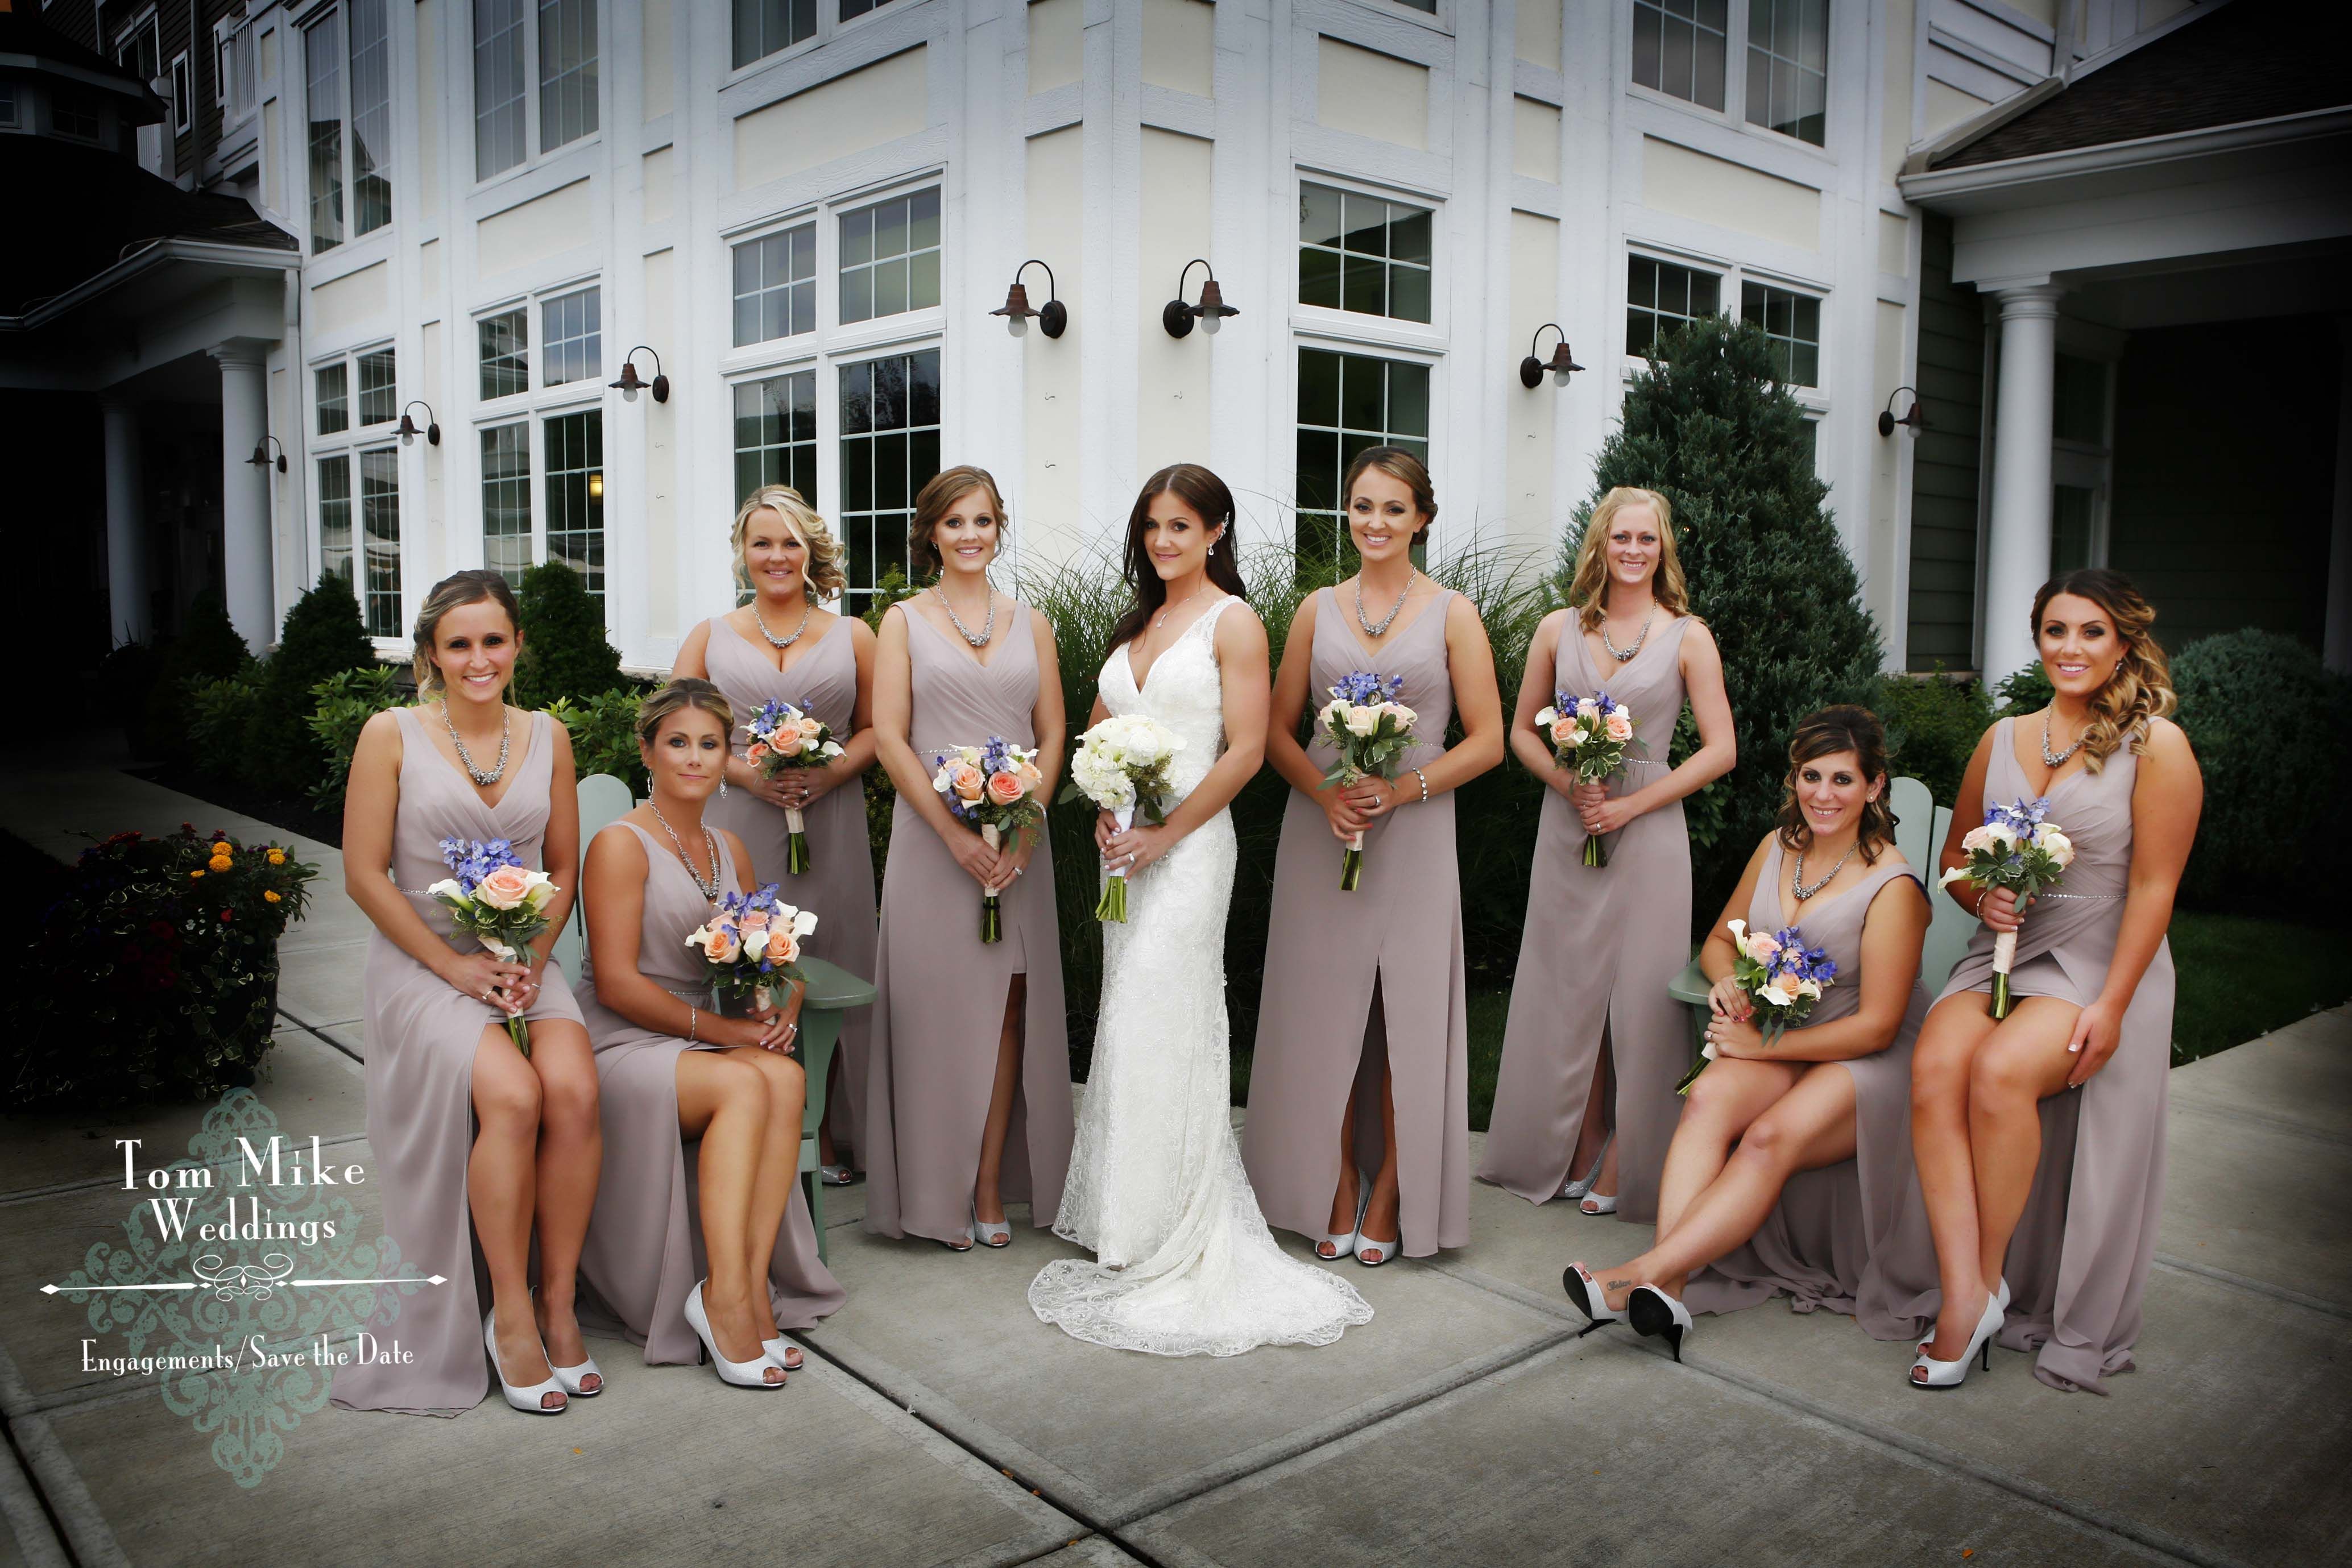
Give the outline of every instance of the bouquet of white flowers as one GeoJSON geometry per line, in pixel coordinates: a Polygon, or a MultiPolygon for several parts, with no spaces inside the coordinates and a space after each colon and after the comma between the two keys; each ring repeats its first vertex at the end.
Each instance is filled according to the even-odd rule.
{"type": "MultiPolygon", "coordinates": [[[[1109,716],[1085,733],[1072,759],[1070,779],[1061,798],[1064,802],[1082,796],[1101,810],[1112,812],[1121,832],[1130,828],[1139,806],[1152,823],[1165,821],[1161,799],[1171,788],[1168,771],[1174,757],[1184,746],[1183,739],[1160,722],[1141,714],[1109,716]]],[[[1127,918],[1126,873],[1112,870],[1095,914],[1098,921],[1125,922],[1127,918]]]]}
{"type": "MultiPolygon", "coordinates": [[[[1414,711],[1396,701],[1403,685],[1402,677],[1356,670],[1328,689],[1332,699],[1318,714],[1318,726],[1338,754],[1324,777],[1323,788],[1351,786],[1368,776],[1393,779],[1403,754],[1413,742],[1414,711]]],[[[1359,886],[1362,863],[1363,834],[1359,831],[1343,854],[1341,890],[1354,892],[1359,886]]]]}
{"type": "MultiPolygon", "coordinates": [[[[2021,914],[2025,901],[2059,880],[2075,854],[2072,842],[2055,823],[2045,821],[2049,799],[2038,797],[1988,808],[1985,822],[1964,836],[1961,846],[1969,858],[1961,865],[1942,873],[1939,887],[1964,880],[1986,891],[2007,888],[2014,892],[2021,914]]],[[[1990,1017],[2003,1019],[2011,1010],[2010,979],[2018,934],[2011,931],[1998,934],[1994,947],[1990,1017]]]]}

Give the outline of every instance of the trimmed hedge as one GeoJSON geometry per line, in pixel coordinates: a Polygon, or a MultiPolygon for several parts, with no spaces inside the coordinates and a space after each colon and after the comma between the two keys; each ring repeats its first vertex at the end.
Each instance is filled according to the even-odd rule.
{"type": "Polygon", "coordinates": [[[2333,903],[2352,863],[2341,815],[2352,794],[2352,680],[2326,669],[2311,648],[2278,632],[2247,629],[2192,642],[2170,660],[2180,724],[2196,751],[2204,783],[2203,815],[2181,888],[2185,902],[2276,915],[2280,905],[2326,907],[2333,903]]]}

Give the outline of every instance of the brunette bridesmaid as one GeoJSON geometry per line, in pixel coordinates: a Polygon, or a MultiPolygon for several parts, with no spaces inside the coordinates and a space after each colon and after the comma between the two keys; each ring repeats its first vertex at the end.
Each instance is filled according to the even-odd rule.
{"type": "Polygon", "coordinates": [[[1667,499],[1654,491],[1618,486],[1599,501],[1581,538],[1566,609],[1544,618],[1532,643],[1509,737],[1514,752],[1552,790],[1544,802],[1492,1116],[1479,1176],[1537,1204],[1557,1196],[1581,1198],[1582,1210],[1648,1224],[1660,1217],[1659,1179],[1682,1103],[1672,1089],[1691,1061],[1687,1015],[1666,993],[1688,950],[1693,890],[1683,799],[1733,768],[1737,748],[1719,653],[1708,629],[1690,614],[1667,499]],[[1559,691],[1580,697],[1602,691],[1629,707],[1636,727],[1623,768],[1604,784],[1583,784],[1554,764],[1550,741],[1533,722],[1559,691]],[[1696,720],[1701,747],[1670,770],[1667,748],[1686,700],[1696,720]],[[1601,836],[1607,865],[1583,865],[1586,841],[1601,836]]]}
{"type": "Polygon", "coordinates": [[[1693,1082],[1662,1173],[1656,1241],[1632,1260],[1595,1270],[1573,1263],[1562,1278],[1570,1297],[1596,1326],[1628,1319],[1638,1333],[1666,1337],[1678,1358],[1695,1312],[1735,1311],[1786,1291],[1804,1311],[1823,1307],[1854,1315],[1881,1338],[1911,1334],[1916,1319],[1896,1316],[1934,1277],[1926,1248],[1899,1261],[1884,1256],[1906,1198],[1913,1206],[1908,1126],[1910,1054],[1929,1000],[1916,976],[1929,914],[1922,876],[1894,847],[1883,729],[1867,709],[1837,706],[1803,719],[1793,735],[1780,821],[1759,844],[1702,949],[1699,964],[1713,983],[1707,1038],[1716,1058],[1693,1082]],[[1765,1044],[1750,998],[1733,982],[1732,920],[1766,936],[1790,927],[1836,966],[1805,1022],[1765,1044]]]}
{"type": "Polygon", "coordinates": [[[513,1408],[551,1414],[603,1387],[574,1317],[575,1270],[595,1197],[602,1155],[596,1076],[580,1009],[548,953],[572,906],[578,865],[576,787],[568,731],[544,713],[523,713],[504,702],[521,640],[514,595],[500,574],[478,569],[446,578],[428,593],[414,632],[419,706],[382,712],[365,725],[352,761],[344,821],[345,891],[374,924],[365,977],[367,1130],[383,1190],[385,1230],[414,1273],[447,1280],[383,1302],[371,1332],[415,1358],[339,1368],[332,1397],[342,1407],[453,1416],[478,1404],[492,1373],[513,1408]],[[545,869],[557,889],[527,963],[502,961],[455,929],[448,911],[423,890],[450,874],[439,847],[447,839],[508,841],[520,862],[545,869]],[[516,1015],[530,1021],[530,1056],[518,1051],[506,1025],[516,1015]],[[529,1278],[536,1227],[538,1291],[529,1278]]]}
{"type": "Polygon", "coordinates": [[[802,996],[794,987],[782,1007],[730,1018],[714,1011],[704,956],[685,940],[709,919],[722,892],[756,890],[756,870],[737,833],[710,826],[706,808],[724,775],[735,718],[725,697],[708,681],[680,679],[645,698],[636,728],[652,796],[592,840],[583,868],[590,956],[578,991],[599,1073],[605,1133],[604,1191],[587,1238],[582,1273],[652,1364],[690,1363],[706,1352],[723,1382],[777,1387],[802,1358],[780,1330],[806,1328],[841,1306],[845,1295],[819,1259],[816,1237],[796,1180],[807,1085],[793,1054],[802,996]]]}
{"type": "Polygon", "coordinates": [[[1011,1243],[1005,1201],[1028,1201],[1032,1225],[1049,1228],[1058,1209],[1075,1132],[1051,855],[1041,828],[995,850],[951,815],[931,785],[942,750],[999,737],[1038,751],[1038,799],[1050,800],[1066,739],[1062,690],[1051,626],[1040,612],[993,589],[987,575],[1008,526],[999,491],[986,470],[961,465],[940,472],[919,494],[909,539],[919,570],[939,574],[929,589],[891,608],[881,622],[873,702],[878,754],[898,792],[884,881],[865,1127],[868,1179],[866,1228],[884,1236],[928,1236],[956,1250],[1011,1243]],[[980,941],[982,894],[1001,893],[1002,940],[980,941]]]}
{"type": "MultiPolygon", "coordinates": [[[[782,898],[822,917],[810,949],[862,978],[875,974],[876,896],[863,778],[876,758],[871,710],[875,637],[861,620],[818,607],[846,587],[841,545],[795,490],[771,485],[752,492],[739,511],[730,534],[739,582],[752,591],[751,602],[695,626],[678,651],[673,676],[708,678],[722,691],[738,720],[721,792],[707,808],[710,823],[738,834],[762,876],[780,884],[782,898]],[[810,714],[835,732],[845,750],[824,767],[788,769],[772,779],[744,757],[751,744],[741,724],[769,700],[781,700],[810,714]],[[797,876],[787,870],[788,812],[802,812],[810,868],[797,876]]],[[[819,1135],[820,1179],[846,1186],[865,1150],[858,1127],[865,1094],[871,1010],[861,1008],[845,1016],[830,1073],[819,1135]]]]}
{"type": "Polygon", "coordinates": [[[1466,987],[1452,791],[1500,762],[1504,730],[1490,646],[1474,604],[1415,570],[1411,552],[1438,512],[1429,476],[1417,455],[1388,445],[1359,453],[1342,484],[1348,529],[1362,561],[1359,575],[1309,596],[1294,617],[1274,689],[1267,744],[1269,760],[1292,787],[1279,842],[1243,1157],[1268,1224],[1312,1237],[1325,1260],[1351,1253],[1368,1267],[1465,1244],[1468,1239],[1466,987]],[[1301,719],[1328,702],[1328,689],[1358,670],[1403,679],[1400,700],[1417,718],[1396,779],[1370,778],[1348,788],[1322,784],[1335,750],[1319,737],[1300,745],[1301,719]],[[1343,849],[1363,832],[1361,883],[1354,892],[1340,889],[1343,849]],[[1444,745],[1449,719],[1458,714],[1465,735],[1451,750],[1444,745]]]}
{"type": "Polygon", "coordinates": [[[2042,585],[2031,610],[2037,649],[2054,697],[2042,712],[1998,721],[1979,742],[1963,779],[1941,866],[1964,864],[1963,836],[1982,822],[1986,807],[2041,796],[2074,851],[2060,883],[2018,908],[2011,894],[1955,883],[1950,890],[1983,924],[1926,1021],[1913,1067],[1913,1134],[1917,1172],[1941,1276],[1940,1310],[1909,1375],[1918,1387],[1958,1385],[1994,1335],[2013,1350],[2037,1350],[2035,1375],[2059,1389],[2102,1391],[2106,1375],[2131,1369],[2161,1202],[2175,974],[2165,933],[2202,805],[2202,778],[2185,736],[2167,716],[2176,706],[2164,652],[2152,636],[2153,610],[2126,577],[2100,568],[2070,571],[2042,585]],[[1996,936],[2016,933],[2010,1015],[1996,1023],[1988,1001],[1996,936]]]}

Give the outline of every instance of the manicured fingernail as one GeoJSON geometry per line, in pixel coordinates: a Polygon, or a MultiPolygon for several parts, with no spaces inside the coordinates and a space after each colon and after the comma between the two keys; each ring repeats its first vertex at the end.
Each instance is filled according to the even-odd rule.
{"type": "Polygon", "coordinates": [[[2068,1048],[2069,1053],[2079,1053],[2081,1048],[2079,1042],[2070,1042],[2068,1048]]]}

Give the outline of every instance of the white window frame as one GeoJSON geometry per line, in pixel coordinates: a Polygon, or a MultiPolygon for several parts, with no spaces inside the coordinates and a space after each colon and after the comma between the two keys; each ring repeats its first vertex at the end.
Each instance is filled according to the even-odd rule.
{"type": "Polygon", "coordinates": [[[22,128],[23,111],[23,99],[16,82],[13,79],[0,84],[0,129],[16,130],[22,128]]]}
{"type": "Polygon", "coordinates": [[[215,101],[221,109],[223,134],[249,118],[257,107],[256,33],[249,17],[226,18],[215,24],[215,101]]]}
{"type": "MultiPolygon", "coordinates": [[[[606,413],[606,372],[551,384],[545,381],[543,309],[548,303],[593,288],[599,290],[599,335],[608,339],[611,321],[601,292],[606,282],[600,273],[571,277],[527,294],[507,296],[468,313],[465,382],[471,409],[467,438],[472,444],[467,457],[475,488],[470,504],[477,516],[483,516],[481,444],[485,431],[519,424],[526,428],[525,455],[529,467],[527,493],[530,526],[525,570],[547,560],[549,508],[546,426],[549,420],[591,412],[606,413]],[[480,328],[483,321],[519,311],[523,314],[527,337],[523,350],[526,385],[523,390],[486,400],[481,393],[480,328]]],[[[607,490],[604,534],[606,548],[605,581],[598,592],[608,627],[613,623],[612,498],[607,490]]],[[[473,545],[479,564],[488,565],[488,535],[478,526],[473,545]]],[[[599,473],[609,484],[611,455],[608,448],[599,473]]],[[[608,419],[602,427],[602,438],[609,440],[614,433],[608,419]]]]}
{"type": "Polygon", "coordinates": [[[396,648],[401,643],[414,585],[406,559],[412,538],[409,496],[396,429],[402,402],[400,355],[394,340],[371,340],[308,361],[303,367],[302,400],[307,462],[303,483],[310,507],[311,541],[322,570],[325,565],[323,497],[319,477],[321,462],[341,458],[348,461],[352,572],[351,584],[360,603],[363,628],[367,626],[368,597],[362,454],[393,453],[401,529],[397,546],[398,597],[389,632],[367,628],[379,648],[396,648]],[[394,354],[394,410],[390,419],[361,423],[359,361],[386,350],[394,354]],[[318,434],[317,373],[339,365],[345,373],[346,423],[339,433],[318,434]]]}
{"type": "Polygon", "coordinates": [[[1305,201],[1305,187],[1311,184],[1349,194],[1420,208],[1428,213],[1431,224],[1430,274],[1430,322],[1417,322],[1406,318],[1348,310],[1341,308],[1303,305],[1299,299],[1303,282],[1300,252],[1307,247],[1293,222],[1287,237],[1291,263],[1289,296],[1294,310],[1307,319],[1349,330],[1381,324],[1410,336],[1428,337],[1441,333],[1445,303],[1439,279],[1446,266],[1444,238],[1444,201],[1383,186],[1374,182],[1297,169],[1292,181],[1297,203],[1305,201]]]}
{"type": "Polygon", "coordinates": [[[1749,0],[1727,0],[1724,106],[1721,110],[1637,82],[1633,74],[1634,0],[1616,0],[1626,26],[1615,68],[1623,91],[1643,100],[1695,116],[1742,133],[1769,138],[1776,145],[1807,150],[1827,157],[1839,127],[1830,101],[1839,71],[1846,67],[1847,47],[1838,45],[1834,22],[1841,4],[1852,11],[1859,0],[1828,0],[1832,24],[1827,29],[1823,143],[1816,144],[1747,119],[1749,0]]]}
{"type": "Polygon", "coordinates": [[[909,9],[921,0],[874,0],[870,10],[845,20],[840,16],[840,0],[815,0],[815,29],[810,36],[739,66],[732,65],[735,46],[730,5],[727,31],[727,57],[730,64],[720,83],[722,88],[758,75],[784,61],[793,59],[819,48],[849,31],[869,25],[877,18],[909,9]]]}
{"type": "Polygon", "coordinates": [[[192,57],[184,49],[171,58],[165,73],[171,86],[173,124],[174,137],[189,135],[193,130],[194,89],[192,57]]]}
{"type": "MultiPolygon", "coordinates": [[[[110,53],[118,67],[127,65],[124,56],[127,46],[142,29],[147,33],[155,61],[155,76],[163,76],[165,63],[161,52],[159,11],[155,5],[150,5],[136,14],[131,22],[115,29],[110,53]]],[[[142,86],[152,86],[152,77],[138,77],[142,86]]]]}
{"type": "Polygon", "coordinates": [[[479,106],[475,98],[476,17],[481,0],[469,0],[464,13],[467,68],[467,155],[476,172],[470,187],[479,192],[602,141],[612,116],[608,97],[612,66],[610,17],[600,0],[586,0],[597,29],[596,126],[573,139],[542,150],[541,12],[541,0],[519,0],[522,14],[520,28],[522,63],[523,156],[512,164],[488,174],[479,173],[479,106]]]}
{"type": "MultiPolygon", "coordinates": [[[[1741,319],[1741,285],[1748,282],[1821,301],[1822,336],[1816,348],[1822,381],[1828,381],[1833,315],[1832,287],[1819,280],[1798,277],[1717,256],[1709,256],[1637,239],[1629,239],[1621,254],[1615,278],[1614,331],[1621,356],[1622,381],[1628,383],[1647,369],[1646,358],[1627,349],[1624,329],[1632,263],[1638,259],[1714,275],[1718,280],[1718,313],[1737,321],[1741,319]]],[[[1782,383],[1817,424],[1833,406],[1828,387],[1782,383]]]]}
{"type": "MultiPolygon", "coordinates": [[[[960,234],[944,196],[944,168],[934,164],[883,183],[845,190],[814,203],[803,204],[723,233],[715,261],[717,285],[728,301],[726,340],[731,343],[733,246],[814,222],[816,233],[816,327],[813,332],[724,350],[719,362],[728,472],[731,485],[735,461],[734,403],[738,385],[813,370],[815,380],[817,490],[809,502],[827,518],[836,516],[843,499],[840,375],[843,366],[894,354],[940,351],[943,402],[951,353],[946,342],[947,303],[957,296],[960,234]],[[940,305],[853,323],[840,324],[840,219],[844,214],[933,187],[940,188],[940,305]]],[[[944,453],[949,428],[943,406],[941,430],[944,453]]]]}

